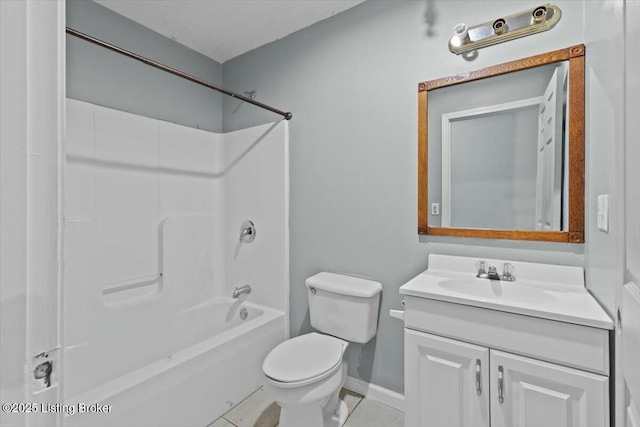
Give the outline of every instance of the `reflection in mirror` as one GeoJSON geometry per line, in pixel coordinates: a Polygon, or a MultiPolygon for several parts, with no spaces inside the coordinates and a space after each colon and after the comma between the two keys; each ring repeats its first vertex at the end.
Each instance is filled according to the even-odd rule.
{"type": "Polygon", "coordinates": [[[428,183],[429,205],[437,207],[430,210],[429,226],[445,227],[534,230],[567,230],[567,169],[566,165],[568,61],[560,62],[459,85],[430,90],[428,101],[429,141],[436,141],[429,145],[428,183]]]}
{"type": "Polygon", "coordinates": [[[542,54],[470,72],[420,83],[418,87],[418,233],[445,236],[530,240],[583,243],[584,237],[584,44],[542,54]]]}

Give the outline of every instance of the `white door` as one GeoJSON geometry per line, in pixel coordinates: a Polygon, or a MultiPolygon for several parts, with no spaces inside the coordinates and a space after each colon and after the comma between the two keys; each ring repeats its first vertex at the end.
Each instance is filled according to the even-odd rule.
{"type": "Polygon", "coordinates": [[[24,411],[0,411],[0,426],[55,426],[60,424],[62,413],[42,413],[40,404],[54,404],[61,401],[61,389],[57,381],[60,375],[59,350],[59,225],[59,162],[62,140],[64,109],[64,27],[65,5],[63,0],[47,1],[0,0],[0,185],[0,323],[0,402],[5,403],[27,403],[24,411]]]}
{"type": "Polygon", "coordinates": [[[491,409],[491,427],[601,427],[609,425],[609,382],[607,377],[507,353],[491,350],[491,386],[492,390],[491,409]]]}
{"type": "Polygon", "coordinates": [[[478,427],[489,426],[489,384],[487,383],[489,354],[488,348],[465,343],[411,330],[405,328],[405,425],[413,427],[441,427],[445,426],[466,427],[478,427]]]}
{"type": "Polygon", "coordinates": [[[625,139],[625,160],[626,186],[625,203],[626,207],[625,220],[625,244],[626,282],[619,293],[618,312],[619,319],[618,334],[620,354],[618,370],[620,374],[617,379],[619,383],[617,389],[619,403],[616,407],[622,407],[623,413],[617,412],[616,422],[618,426],[633,427],[640,427],[640,51],[636,42],[640,36],[640,0],[626,0],[626,41],[625,124],[626,128],[625,139]]]}
{"type": "Polygon", "coordinates": [[[637,275],[640,271],[636,270],[634,279],[623,286],[621,306],[621,345],[622,379],[623,395],[616,398],[622,399],[624,414],[621,414],[622,420],[617,424],[626,427],[640,427],[640,303],[640,289],[638,285],[639,281],[637,275]]]}
{"type": "Polygon", "coordinates": [[[536,195],[536,230],[560,230],[561,194],[562,187],[561,170],[560,166],[562,145],[562,126],[564,72],[560,72],[561,68],[556,68],[544,93],[542,101],[539,106],[538,119],[538,149],[536,195]]]}

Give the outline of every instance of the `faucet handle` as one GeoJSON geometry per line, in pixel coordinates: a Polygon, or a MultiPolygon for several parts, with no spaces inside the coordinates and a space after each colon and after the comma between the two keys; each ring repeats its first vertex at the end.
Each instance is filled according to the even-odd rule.
{"type": "Polygon", "coordinates": [[[515,279],[514,273],[515,271],[515,267],[510,263],[507,262],[503,264],[503,279],[509,281],[514,281],[515,279]]]}
{"type": "Polygon", "coordinates": [[[476,262],[476,265],[477,273],[476,277],[486,276],[487,272],[487,265],[486,261],[482,260],[480,260],[476,262]]]}
{"type": "Polygon", "coordinates": [[[254,241],[256,233],[256,229],[254,223],[250,220],[245,220],[242,224],[240,230],[240,235],[239,239],[241,243],[250,243],[254,241]]]}

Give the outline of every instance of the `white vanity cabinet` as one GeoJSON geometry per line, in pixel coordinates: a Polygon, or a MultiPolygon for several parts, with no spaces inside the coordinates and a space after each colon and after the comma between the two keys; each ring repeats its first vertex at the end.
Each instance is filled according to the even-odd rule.
{"type": "Polygon", "coordinates": [[[584,287],[584,274],[582,268],[488,259],[479,264],[476,259],[430,254],[429,269],[410,280],[399,289],[405,300],[404,322],[405,352],[405,426],[413,427],[610,427],[610,346],[613,322],[584,287]],[[497,266],[509,266],[514,275],[488,280],[473,269],[486,264],[495,272],[497,266]]]}
{"type": "Polygon", "coordinates": [[[490,357],[490,375],[497,391],[491,399],[491,427],[526,426],[572,427],[585,426],[605,426],[609,424],[608,377],[499,351],[491,350],[490,357]]]}
{"type": "Polygon", "coordinates": [[[405,316],[405,416],[406,427],[609,427],[609,381],[608,330],[600,329],[451,303],[407,296],[405,316]]]}
{"type": "Polygon", "coordinates": [[[433,335],[406,329],[405,334],[405,426],[412,427],[432,426],[489,427],[489,386],[487,382],[489,377],[489,348],[482,347],[433,335]]]}

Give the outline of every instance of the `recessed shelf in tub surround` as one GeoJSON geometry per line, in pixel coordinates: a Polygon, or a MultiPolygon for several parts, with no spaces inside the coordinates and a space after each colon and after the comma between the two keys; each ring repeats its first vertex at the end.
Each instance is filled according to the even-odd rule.
{"type": "Polygon", "coordinates": [[[575,267],[491,259],[483,259],[490,266],[495,266],[499,272],[507,261],[514,266],[515,282],[476,278],[477,269],[475,264],[481,259],[431,254],[429,258],[429,268],[408,282],[399,289],[401,294],[485,308],[605,329],[613,329],[613,322],[585,287],[583,270],[579,267],[575,267]]]}

